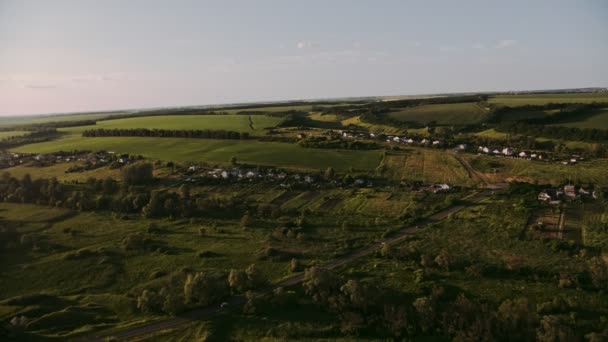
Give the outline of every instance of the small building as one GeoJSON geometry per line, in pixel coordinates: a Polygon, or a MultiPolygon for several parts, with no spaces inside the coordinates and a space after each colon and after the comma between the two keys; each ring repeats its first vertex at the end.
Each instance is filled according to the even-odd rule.
{"type": "Polygon", "coordinates": [[[506,156],[510,156],[514,153],[512,148],[510,148],[506,147],[508,148],[503,148],[502,153],[502,154],[506,156]]]}
{"type": "Polygon", "coordinates": [[[576,192],[575,187],[574,185],[568,185],[564,186],[564,193],[566,197],[571,198],[576,198],[577,196],[576,192]]]}

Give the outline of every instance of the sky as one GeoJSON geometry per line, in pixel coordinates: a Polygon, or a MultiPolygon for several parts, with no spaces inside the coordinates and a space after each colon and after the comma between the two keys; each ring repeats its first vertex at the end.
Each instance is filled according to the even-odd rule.
{"type": "Polygon", "coordinates": [[[403,95],[455,92],[546,89],[608,86],[608,0],[451,1],[277,0],[236,1],[78,0],[0,0],[0,115],[54,113],[320,98],[403,95]]]}

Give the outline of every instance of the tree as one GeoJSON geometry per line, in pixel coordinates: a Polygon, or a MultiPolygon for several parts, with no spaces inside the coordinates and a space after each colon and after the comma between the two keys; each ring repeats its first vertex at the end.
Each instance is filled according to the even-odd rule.
{"type": "Polygon", "coordinates": [[[247,275],[245,272],[232,269],[229,274],[228,279],[228,283],[230,288],[237,292],[241,292],[248,288],[249,287],[249,283],[247,275]]]}
{"type": "Polygon", "coordinates": [[[328,270],[324,268],[314,266],[305,270],[303,285],[306,293],[312,297],[314,301],[327,305],[331,308],[338,308],[338,296],[340,293],[340,279],[328,270]]]}
{"type": "Polygon", "coordinates": [[[537,320],[535,313],[531,312],[527,298],[512,299],[514,300],[507,299],[500,305],[497,311],[500,338],[505,341],[527,341],[534,340],[535,332],[534,328],[537,320]]]}
{"type": "Polygon", "coordinates": [[[198,272],[198,273],[188,275],[184,284],[184,299],[186,304],[208,305],[217,301],[227,294],[227,285],[225,280],[217,276],[214,276],[209,273],[198,272]]]}
{"type": "Polygon", "coordinates": [[[158,312],[160,309],[162,304],[162,300],[160,296],[155,292],[150,290],[144,289],[141,295],[137,297],[137,308],[143,312],[147,313],[158,312]]]}
{"type": "Polygon", "coordinates": [[[435,309],[435,305],[432,300],[428,297],[421,297],[416,299],[413,303],[417,316],[419,325],[422,331],[425,332],[429,331],[435,323],[437,314],[435,309]]]}
{"type": "Polygon", "coordinates": [[[536,336],[538,342],[547,342],[570,341],[577,341],[579,340],[571,326],[570,322],[568,322],[558,316],[551,316],[544,316],[540,322],[540,326],[537,330],[537,334],[536,336]]]}
{"type": "Polygon", "coordinates": [[[103,181],[102,186],[103,193],[109,195],[114,194],[116,188],[114,180],[110,177],[106,177],[103,181]]]}
{"type": "Polygon", "coordinates": [[[253,220],[249,213],[245,213],[242,217],[240,221],[240,224],[241,228],[247,228],[251,226],[253,222],[253,220]]]}
{"type": "Polygon", "coordinates": [[[292,273],[299,272],[301,269],[301,264],[298,259],[292,258],[290,262],[290,270],[292,273]]]}
{"type": "Polygon", "coordinates": [[[335,170],[331,167],[328,167],[325,171],[325,178],[329,180],[334,178],[335,174],[335,170]]]}
{"type": "Polygon", "coordinates": [[[440,253],[434,260],[434,261],[438,266],[442,267],[446,270],[449,270],[450,267],[453,263],[453,259],[447,250],[443,249],[440,253]]]}
{"type": "Polygon", "coordinates": [[[407,330],[408,326],[408,315],[407,311],[405,307],[391,304],[385,304],[384,307],[384,320],[389,332],[394,336],[398,338],[405,334],[407,330]]]}
{"type": "Polygon", "coordinates": [[[179,189],[180,196],[182,199],[186,199],[186,200],[190,198],[190,187],[186,184],[182,184],[179,189]]]}
{"type": "Polygon", "coordinates": [[[267,281],[263,275],[259,270],[255,264],[251,264],[246,270],[245,272],[250,285],[253,288],[259,288],[265,285],[266,285],[267,281]]]}
{"type": "Polygon", "coordinates": [[[592,282],[594,286],[598,289],[608,289],[608,264],[600,257],[593,257],[590,262],[590,273],[592,282]]]}
{"type": "Polygon", "coordinates": [[[233,167],[234,166],[238,165],[238,162],[236,156],[232,156],[230,159],[230,163],[233,167]]]}
{"type": "Polygon", "coordinates": [[[128,185],[143,185],[151,183],[153,179],[153,165],[150,163],[140,162],[134,164],[128,165],[122,168],[121,172],[123,181],[128,185]]]}

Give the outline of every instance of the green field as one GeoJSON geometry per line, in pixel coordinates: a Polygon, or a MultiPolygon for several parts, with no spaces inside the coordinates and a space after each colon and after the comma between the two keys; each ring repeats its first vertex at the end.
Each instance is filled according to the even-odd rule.
{"type": "Polygon", "coordinates": [[[228,130],[242,132],[248,132],[254,134],[263,134],[265,128],[270,128],[275,126],[282,121],[282,119],[263,115],[169,115],[165,116],[158,116],[127,118],[114,120],[100,121],[95,125],[95,128],[118,129],[131,129],[136,128],[159,129],[186,130],[202,130],[206,129],[213,130],[228,130]]]}
{"type": "Polygon", "coordinates": [[[572,122],[566,122],[555,124],[553,125],[557,126],[561,126],[577,128],[586,129],[608,129],[608,107],[600,110],[589,113],[589,115],[585,115],[579,120],[572,122]]]}
{"type": "Polygon", "coordinates": [[[30,132],[24,131],[1,131],[0,134],[0,140],[12,137],[21,136],[26,134],[30,132]]]}
{"type": "Polygon", "coordinates": [[[28,116],[17,117],[15,116],[5,117],[0,117],[0,127],[5,127],[25,125],[36,124],[41,124],[51,122],[65,122],[72,121],[95,120],[114,115],[128,114],[125,112],[109,112],[105,113],[76,114],[52,115],[28,116]]]}
{"type": "Polygon", "coordinates": [[[426,105],[403,108],[389,114],[390,117],[397,120],[407,122],[416,122],[424,124],[434,121],[438,124],[443,125],[461,125],[478,123],[485,119],[487,111],[475,103],[458,103],[454,104],[442,104],[426,105]]]}
{"type": "Polygon", "coordinates": [[[513,95],[500,95],[489,98],[489,102],[494,104],[517,107],[515,106],[534,105],[544,105],[550,103],[581,103],[604,102],[608,102],[608,92],[601,93],[580,93],[564,94],[566,93],[558,94],[535,94],[513,95]]]}
{"type": "Polygon", "coordinates": [[[245,140],[226,140],[171,138],[119,137],[86,138],[76,134],[71,134],[57,140],[27,145],[12,149],[17,152],[28,153],[50,153],[59,151],[86,150],[106,150],[122,153],[137,154],[153,159],[179,161],[183,162],[192,161],[200,161],[224,164],[228,162],[233,155],[240,161],[265,165],[273,165],[285,167],[316,169],[324,169],[331,166],[337,170],[347,170],[351,168],[368,170],[376,167],[380,159],[380,151],[368,151],[317,149],[302,148],[295,144],[272,142],[264,142],[245,140]]]}

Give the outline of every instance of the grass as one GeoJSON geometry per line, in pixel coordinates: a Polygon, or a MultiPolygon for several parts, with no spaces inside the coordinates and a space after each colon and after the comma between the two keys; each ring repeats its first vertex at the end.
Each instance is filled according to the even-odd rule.
{"type": "Polygon", "coordinates": [[[474,181],[469,176],[467,171],[454,156],[444,152],[427,149],[412,149],[404,153],[388,153],[383,162],[386,167],[385,175],[391,178],[404,181],[416,181],[440,183],[447,183],[453,185],[473,185],[474,181]]]}
{"type": "Polygon", "coordinates": [[[560,163],[556,163],[533,161],[517,159],[501,158],[489,156],[479,156],[465,155],[469,160],[473,160],[474,158],[487,159],[491,161],[498,161],[502,166],[492,177],[500,181],[519,181],[536,182],[548,184],[560,184],[566,181],[570,180],[577,183],[586,184],[590,183],[599,186],[608,186],[608,180],[605,176],[608,165],[608,159],[598,159],[577,164],[578,165],[564,165],[560,163]]]}
{"type": "Polygon", "coordinates": [[[608,92],[601,93],[575,93],[569,94],[565,93],[559,94],[535,94],[513,95],[500,95],[489,98],[489,102],[495,104],[516,107],[516,106],[533,105],[542,105],[550,103],[581,103],[604,102],[608,102],[608,92]]]}
{"type": "Polygon", "coordinates": [[[252,134],[263,134],[265,128],[275,127],[283,119],[262,115],[169,115],[165,116],[157,116],[130,118],[102,121],[98,122],[94,128],[119,129],[131,129],[136,128],[159,129],[188,130],[204,129],[217,130],[229,130],[243,132],[248,132],[252,134]]]}
{"type": "Polygon", "coordinates": [[[26,134],[30,132],[24,131],[0,131],[0,140],[12,137],[21,136],[26,134]]]}
{"type": "Polygon", "coordinates": [[[566,122],[554,124],[552,125],[586,129],[608,129],[608,107],[600,110],[593,112],[577,121],[571,122],[566,122]]]}
{"type": "Polygon", "coordinates": [[[479,105],[475,103],[458,103],[454,104],[442,104],[426,105],[403,108],[389,114],[390,117],[399,121],[416,122],[423,124],[427,124],[433,121],[440,125],[462,125],[479,123],[485,119],[487,111],[479,105]]]}
{"type": "Polygon", "coordinates": [[[139,154],[151,159],[178,161],[182,162],[193,161],[203,161],[223,164],[228,162],[233,155],[241,162],[297,168],[316,169],[324,169],[330,166],[337,170],[345,171],[351,168],[363,170],[373,169],[379,163],[380,153],[376,151],[335,150],[325,149],[313,149],[303,148],[294,144],[271,142],[175,138],[117,137],[86,138],[77,134],[69,134],[57,140],[27,145],[12,150],[23,153],[50,153],[58,151],[85,150],[108,150],[120,153],[139,154]]]}
{"type": "Polygon", "coordinates": [[[20,116],[0,117],[0,127],[5,127],[25,125],[36,124],[41,124],[51,122],[83,121],[84,120],[94,120],[107,117],[113,115],[126,114],[126,112],[109,112],[107,113],[74,114],[52,115],[26,116],[20,116]]]}

